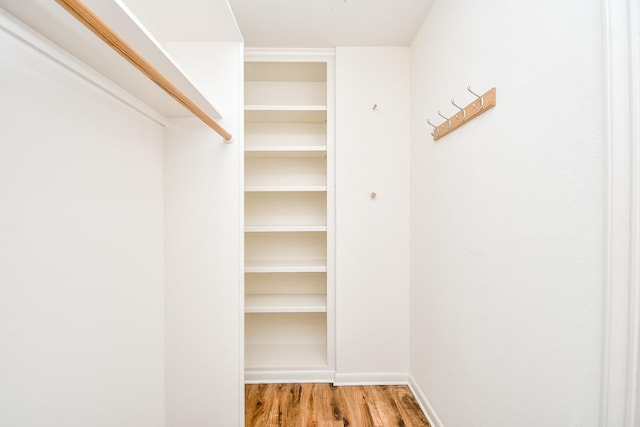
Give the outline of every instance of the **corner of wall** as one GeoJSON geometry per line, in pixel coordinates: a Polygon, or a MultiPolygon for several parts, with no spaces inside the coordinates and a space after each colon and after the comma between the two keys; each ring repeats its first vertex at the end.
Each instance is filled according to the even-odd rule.
{"type": "Polygon", "coordinates": [[[431,427],[444,427],[427,398],[423,391],[419,386],[413,376],[409,375],[409,380],[408,384],[410,389],[418,402],[422,410],[427,417],[431,427]]]}

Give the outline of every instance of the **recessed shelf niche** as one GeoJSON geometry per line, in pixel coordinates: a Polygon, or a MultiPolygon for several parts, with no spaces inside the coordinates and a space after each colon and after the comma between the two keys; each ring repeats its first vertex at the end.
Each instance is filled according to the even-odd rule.
{"type": "Polygon", "coordinates": [[[248,382],[273,381],[282,382],[324,379],[330,380],[334,369],[330,352],[333,347],[334,335],[331,327],[334,310],[330,281],[332,265],[329,261],[329,242],[333,241],[333,224],[329,213],[333,206],[328,197],[331,190],[329,140],[332,133],[328,128],[333,107],[330,102],[327,62],[247,61],[245,65],[245,376],[248,382]]]}

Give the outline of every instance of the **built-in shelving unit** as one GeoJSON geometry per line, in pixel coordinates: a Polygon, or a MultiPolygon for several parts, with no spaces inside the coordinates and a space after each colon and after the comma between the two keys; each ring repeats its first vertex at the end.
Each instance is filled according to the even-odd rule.
{"type": "Polygon", "coordinates": [[[333,104],[331,76],[332,72],[327,62],[249,60],[245,64],[245,367],[247,382],[279,381],[332,381],[334,368],[333,295],[333,205],[332,148],[333,104]]]}

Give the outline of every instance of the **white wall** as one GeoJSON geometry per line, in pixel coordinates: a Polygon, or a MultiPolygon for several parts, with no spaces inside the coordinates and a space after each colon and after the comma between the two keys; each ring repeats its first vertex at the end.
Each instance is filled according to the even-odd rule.
{"type": "Polygon", "coordinates": [[[631,167],[631,224],[629,236],[631,241],[630,250],[630,274],[631,278],[630,293],[634,298],[632,312],[635,316],[635,339],[630,340],[635,347],[630,354],[632,358],[635,351],[635,361],[631,360],[631,374],[636,376],[630,380],[631,390],[630,401],[632,417],[635,421],[634,427],[640,427],[640,3],[631,1],[628,5],[629,9],[629,27],[630,48],[628,53],[630,61],[630,99],[629,110],[632,158],[630,163],[631,167]]]}
{"type": "Polygon", "coordinates": [[[233,143],[227,145],[218,135],[195,119],[175,119],[168,125],[165,152],[166,338],[167,426],[218,426],[223,427],[243,425],[243,373],[242,338],[243,334],[241,245],[242,241],[242,197],[241,166],[243,150],[242,129],[242,83],[243,49],[240,43],[176,43],[168,45],[169,51],[203,93],[213,101],[224,117],[219,123],[234,135],[233,143]]]}
{"type": "Polygon", "coordinates": [[[603,228],[602,66],[600,1],[535,2],[440,0],[435,3],[412,45],[411,285],[411,374],[421,396],[429,404],[446,427],[480,426],[594,426],[598,424],[603,228]],[[437,120],[436,110],[452,115],[451,97],[465,105],[474,98],[466,92],[466,84],[481,92],[497,86],[497,107],[434,144],[425,119],[437,120]]]}
{"type": "Polygon", "coordinates": [[[370,48],[338,47],[336,51],[336,305],[337,340],[336,345],[336,383],[387,382],[405,382],[408,374],[409,326],[409,126],[410,84],[409,79],[410,56],[408,48],[370,48]],[[370,199],[371,192],[378,194],[375,200],[370,199]]]}
{"type": "Polygon", "coordinates": [[[164,426],[163,285],[163,132],[160,126],[13,37],[0,30],[0,115],[2,123],[0,130],[0,426],[164,426]]]}

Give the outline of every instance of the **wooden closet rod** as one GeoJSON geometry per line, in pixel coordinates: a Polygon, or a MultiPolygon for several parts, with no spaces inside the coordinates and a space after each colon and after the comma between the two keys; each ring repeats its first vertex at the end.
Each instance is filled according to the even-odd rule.
{"type": "Polygon", "coordinates": [[[212,129],[227,141],[232,140],[232,135],[210,117],[165,77],[148,61],[135,50],[121,37],[80,0],[57,0],[55,1],[63,7],[80,21],[84,25],[100,38],[168,94],[212,129]]]}

